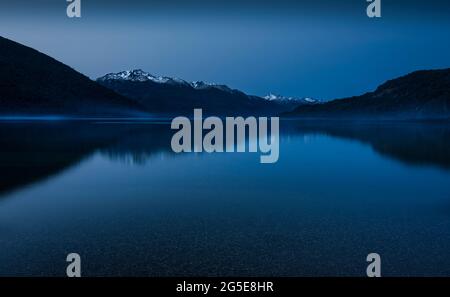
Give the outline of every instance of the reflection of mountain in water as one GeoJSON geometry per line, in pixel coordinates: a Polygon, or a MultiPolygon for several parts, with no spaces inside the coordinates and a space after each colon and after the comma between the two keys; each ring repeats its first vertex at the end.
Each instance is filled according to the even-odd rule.
{"type": "MultiPolygon", "coordinates": [[[[128,143],[128,139],[136,139],[142,136],[142,141],[146,141],[145,150],[154,151],[161,147],[160,141],[164,141],[155,130],[156,125],[140,125],[61,122],[53,123],[26,123],[0,124],[0,170],[2,178],[0,180],[0,194],[47,178],[60,172],[76,164],[97,150],[104,150],[109,147],[119,147],[121,153],[126,153],[130,150],[135,151],[132,140],[128,143]],[[149,139],[136,132],[143,128],[149,133],[149,139]],[[122,149],[123,144],[130,149],[122,149]]],[[[142,148],[142,143],[137,147],[142,148]]]]}
{"type": "Polygon", "coordinates": [[[119,141],[107,147],[101,149],[102,154],[108,156],[111,160],[134,164],[134,165],[145,164],[150,159],[156,155],[163,154],[171,154],[173,153],[170,146],[172,134],[174,131],[170,129],[170,123],[162,123],[160,124],[134,125],[125,136],[124,134],[119,141]]]}
{"type": "MultiPolygon", "coordinates": [[[[97,151],[107,156],[112,160],[129,161],[134,164],[145,163],[149,158],[162,153],[167,153],[169,157],[173,156],[170,146],[170,142],[173,132],[168,124],[142,123],[56,123],[30,123],[0,124],[0,192],[5,193],[43,180],[77,164],[86,157],[97,151]]],[[[281,133],[290,135],[325,134],[330,136],[356,140],[369,144],[380,154],[413,165],[431,165],[450,170],[450,125],[405,123],[399,124],[378,123],[352,124],[338,124],[331,122],[306,122],[284,121],[281,124],[282,129],[281,133]]]]}
{"type": "Polygon", "coordinates": [[[371,145],[375,151],[382,155],[413,165],[433,165],[443,168],[450,169],[450,125],[446,124],[398,123],[377,122],[343,123],[328,121],[321,122],[317,121],[305,122],[292,122],[288,125],[285,125],[291,133],[296,133],[309,134],[313,133],[330,135],[331,136],[357,140],[371,145]]]}

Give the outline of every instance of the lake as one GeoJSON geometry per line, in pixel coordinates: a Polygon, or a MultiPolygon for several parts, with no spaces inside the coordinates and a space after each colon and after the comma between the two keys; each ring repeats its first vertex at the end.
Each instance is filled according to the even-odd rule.
{"type": "Polygon", "coordinates": [[[381,255],[383,276],[413,276],[450,275],[450,125],[439,123],[350,123],[281,121],[280,154],[277,164],[260,164],[260,153],[194,153],[176,154],[171,151],[170,140],[173,133],[168,122],[105,121],[83,122],[0,122],[0,276],[66,276],[66,255],[76,251],[82,258],[82,276],[366,276],[366,256],[373,251],[381,255]]]}

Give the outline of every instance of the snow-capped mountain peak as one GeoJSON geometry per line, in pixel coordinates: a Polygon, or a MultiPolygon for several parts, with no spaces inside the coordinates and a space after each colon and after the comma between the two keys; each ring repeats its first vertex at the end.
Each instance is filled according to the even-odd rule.
{"type": "Polygon", "coordinates": [[[233,92],[233,90],[227,86],[213,83],[209,83],[202,81],[198,81],[188,82],[182,79],[170,77],[162,76],[156,76],[144,71],[140,69],[131,70],[108,74],[96,80],[103,82],[108,81],[123,81],[142,82],[146,82],[150,81],[155,83],[164,84],[179,85],[191,87],[195,89],[201,90],[213,88],[228,92],[233,92]]]}
{"type": "Polygon", "coordinates": [[[270,93],[269,94],[263,97],[265,99],[269,101],[273,101],[281,103],[290,103],[309,104],[317,104],[321,101],[310,97],[304,97],[300,98],[296,97],[288,97],[276,94],[270,93]]]}
{"type": "Polygon", "coordinates": [[[191,81],[191,86],[196,89],[201,89],[201,88],[213,86],[215,84],[206,83],[203,81],[193,81],[192,83],[191,81]]]}
{"type": "Polygon", "coordinates": [[[271,93],[263,97],[264,99],[272,101],[273,100],[277,100],[283,97],[278,95],[276,95],[271,93]]]}
{"type": "Polygon", "coordinates": [[[233,90],[227,86],[214,83],[209,83],[202,81],[193,81],[195,82],[191,82],[191,86],[195,89],[206,89],[213,88],[221,90],[227,92],[233,92],[233,90]]]}
{"type": "Polygon", "coordinates": [[[138,82],[142,82],[151,81],[155,83],[159,83],[163,84],[167,83],[188,85],[189,83],[181,79],[162,76],[156,76],[144,71],[140,69],[130,70],[124,71],[117,73],[111,73],[104,76],[98,79],[100,81],[117,80],[121,80],[138,82]]]}

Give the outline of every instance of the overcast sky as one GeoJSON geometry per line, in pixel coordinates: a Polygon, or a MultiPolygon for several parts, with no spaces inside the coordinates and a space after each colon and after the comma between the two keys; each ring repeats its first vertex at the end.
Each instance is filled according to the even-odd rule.
{"type": "Polygon", "coordinates": [[[264,95],[270,91],[288,96],[308,96],[327,99],[356,95],[371,90],[386,80],[419,69],[444,68],[450,67],[450,1],[382,0],[382,19],[369,19],[366,15],[366,0],[269,1],[265,0],[218,1],[186,0],[144,1],[82,0],[82,19],[68,19],[65,13],[66,0],[28,0],[6,1],[0,0],[0,35],[35,48],[67,64],[92,78],[111,72],[140,68],[156,75],[176,76],[188,80],[201,80],[227,84],[251,94],[264,95]]]}

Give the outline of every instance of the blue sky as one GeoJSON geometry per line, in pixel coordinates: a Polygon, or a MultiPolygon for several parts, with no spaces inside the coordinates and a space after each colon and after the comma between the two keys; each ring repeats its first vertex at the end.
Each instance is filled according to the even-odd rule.
{"type": "Polygon", "coordinates": [[[450,1],[382,0],[382,19],[369,19],[365,13],[367,3],[363,0],[333,1],[329,0],[301,1],[217,1],[187,0],[148,1],[82,0],[82,19],[68,19],[65,14],[66,1],[61,0],[23,0],[11,2],[0,1],[0,35],[35,48],[69,65],[92,78],[108,73],[135,68],[141,68],[156,75],[176,76],[188,80],[202,80],[227,84],[251,94],[264,95],[270,91],[288,96],[309,96],[326,99],[356,95],[371,90],[384,81],[419,69],[450,68],[450,1]]]}

